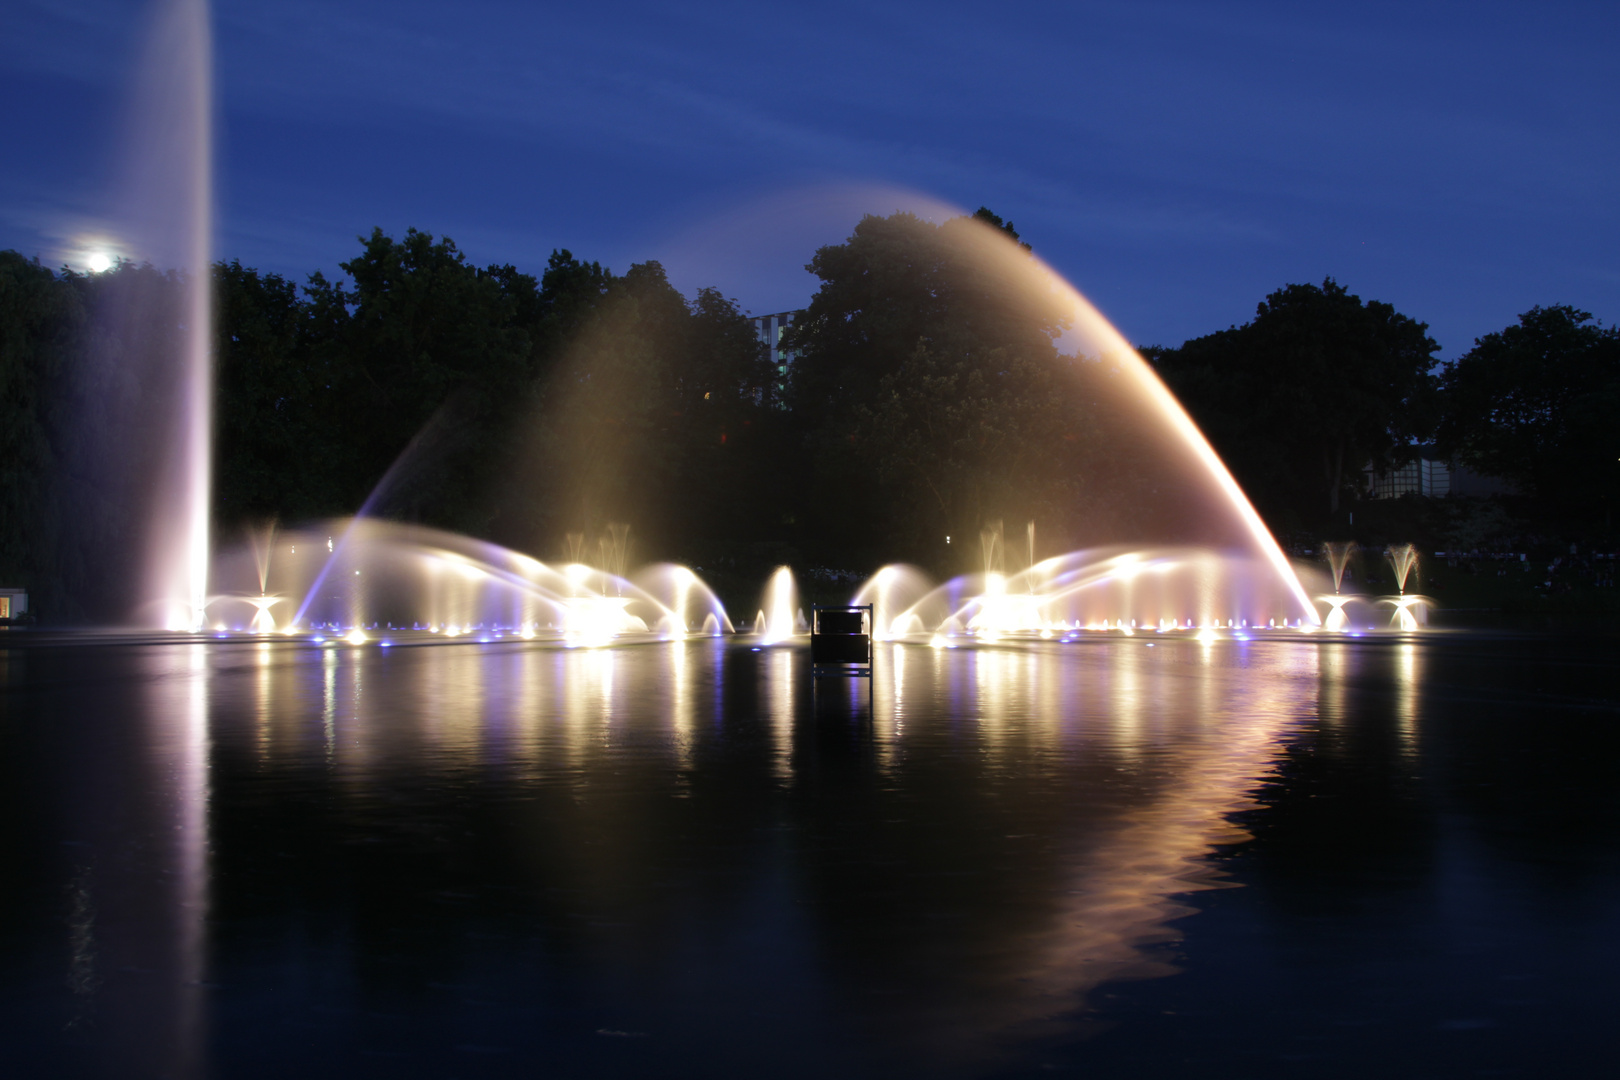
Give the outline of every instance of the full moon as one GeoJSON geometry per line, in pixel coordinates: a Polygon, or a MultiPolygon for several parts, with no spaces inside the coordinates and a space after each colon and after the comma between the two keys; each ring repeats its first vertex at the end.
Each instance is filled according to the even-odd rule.
{"type": "Polygon", "coordinates": [[[87,261],[87,265],[90,271],[97,273],[105,272],[111,267],[112,262],[108,255],[98,252],[90,255],[87,261]]]}

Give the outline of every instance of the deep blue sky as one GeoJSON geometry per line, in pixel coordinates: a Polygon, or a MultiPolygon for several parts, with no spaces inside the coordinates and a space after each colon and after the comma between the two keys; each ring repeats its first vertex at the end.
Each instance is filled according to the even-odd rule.
{"type": "MultiPolygon", "coordinates": [[[[1247,319],[1267,291],[1328,276],[1427,322],[1449,357],[1534,304],[1569,302],[1620,321],[1620,5],[1609,3],[902,3],[726,4],[220,0],[215,9],[220,128],[218,256],[299,277],[349,258],[371,226],[449,234],[476,263],[509,262],[536,273],[556,246],[623,271],[631,261],[660,258],[683,290],[714,283],[756,313],[803,305],[816,284],[802,268],[817,245],[842,239],[863,211],[990,205],[1138,343],[1172,343],[1247,319]]],[[[0,243],[58,264],[115,201],[116,149],[148,5],[130,0],[0,0],[0,243]]]]}

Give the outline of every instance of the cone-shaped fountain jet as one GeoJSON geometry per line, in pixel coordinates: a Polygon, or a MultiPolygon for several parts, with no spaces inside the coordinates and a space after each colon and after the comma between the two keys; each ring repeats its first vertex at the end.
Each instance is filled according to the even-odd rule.
{"type": "Polygon", "coordinates": [[[1386,555],[1396,576],[1398,591],[1404,595],[1408,578],[1417,561],[1417,552],[1414,546],[1409,543],[1402,545],[1391,545],[1386,548],[1386,555]]]}
{"type": "Polygon", "coordinates": [[[1344,631],[1350,626],[1343,606],[1352,598],[1342,595],[1343,576],[1351,554],[1356,550],[1356,544],[1352,541],[1327,542],[1323,545],[1331,570],[1334,588],[1334,594],[1319,596],[1318,600],[1326,603],[1330,609],[1323,628],[1332,631],[1344,631]]]}
{"type": "Polygon", "coordinates": [[[791,570],[783,565],[775,571],[766,590],[765,603],[756,626],[762,644],[769,645],[789,640],[796,632],[796,587],[791,570]]]}
{"type": "Polygon", "coordinates": [[[1401,545],[1391,545],[1386,548],[1386,555],[1394,572],[1399,595],[1386,599],[1394,608],[1391,624],[1401,630],[1415,630],[1419,628],[1419,616],[1422,611],[1423,597],[1407,594],[1406,589],[1409,576],[1417,562],[1417,550],[1411,543],[1401,545]]]}

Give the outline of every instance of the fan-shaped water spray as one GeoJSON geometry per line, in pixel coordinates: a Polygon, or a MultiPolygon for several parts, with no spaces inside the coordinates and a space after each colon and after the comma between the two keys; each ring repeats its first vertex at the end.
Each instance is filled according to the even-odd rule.
{"type": "Polygon", "coordinates": [[[716,595],[687,567],[653,564],[623,575],[581,563],[552,566],[501,546],[442,531],[367,518],[281,533],[262,571],[252,546],[222,553],[215,573],[220,584],[246,587],[213,599],[222,614],[234,604],[237,615],[255,610],[249,626],[258,632],[273,628],[269,607],[281,596],[301,597],[296,616],[281,631],[375,629],[437,633],[451,637],[550,636],[575,645],[600,646],[628,636],[666,639],[733,632],[732,625],[716,595]],[[333,535],[344,536],[343,544],[329,542],[333,535]]]}
{"type": "Polygon", "coordinates": [[[1418,553],[1411,543],[1400,545],[1391,545],[1386,548],[1386,556],[1394,572],[1398,591],[1404,595],[1408,578],[1417,563],[1418,553]]]}
{"type": "Polygon", "coordinates": [[[1352,540],[1342,542],[1324,542],[1323,549],[1331,569],[1334,592],[1341,592],[1343,580],[1349,559],[1358,547],[1352,540]]]}
{"type": "Polygon", "coordinates": [[[1324,623],[1324,630],[1341,631],[1349,627],[1349,619],[1344,607],[1353,598],[1342,595],[1342,584],[1349,559],[1358,546],[1352,541],[1338,542],[1324,542],[1323,549],[1331,570],[1333,585],[1333,594],[1317,596],[1318,601],[1328,605],[1329,611],[1324,623]]]}
{"type": "Polygon", "coordinates": [[[1020,573],[1008,575],[997,571],[962,576],[935,587],[912,568],[886,567],[861,587],[853,602],[876,604],[879,638],[929,638],[946,645],[959,636],[994,642],[1011,638],[1068,636],[1085,631],[1137,632],[1214,631],[1242,634],[1261,629],[1310,628],[1286,583],[1280,582],[1267,561],[1193,548],[1134,549],[1110,548],[1074,552],[1042,561],[1020,573]]]}
{"type": "Polygon", "coordinates": [[[1379,602],[1389,604],[1393,609],[1391,625],[1403,631],[1418,630],[1426,619],[1426,598],[1406,593],[1408,580],[1418,561],[1418,553],[1411,543],[1387,546],[1385,553],[1394,574],[1398,592],[1397,596],[1385,598],[1379,602]]]}

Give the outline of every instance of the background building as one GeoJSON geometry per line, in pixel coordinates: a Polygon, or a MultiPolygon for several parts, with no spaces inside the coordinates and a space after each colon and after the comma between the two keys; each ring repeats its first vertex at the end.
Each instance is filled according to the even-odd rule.
{"type": "Polygon", "coordinates": [[[1369,497],[1377,499],[1397,498],[1406,495],[1418,495],[1437,498],[1450,495],[1480,497],[1502,494],[1518,494],[1515,486],[1507,481],[1482,475],[1438,459],[1433,446],[1426,444],[1417,448],[1419,457],[1386,473],[1377,473],[1369,466],[1366,470],[1369,497]]]}
{"type": "Polygon", "coordinates": [[[797,357],[797,351],[782,348],[781,341],[783,331],[805,313],[801,310],[754,316],[751,320],[758,337],[768,348],[771,362],[775,370],[775,392],[779,396],[785,384],[789,368],[797,357]]]}
{"type": "Polygon", "coordinates": [[[28,595],[26,590],[19,588],[6,588],[0,587],[0,620],[9,620],[18,619],[27,614],[28,606],[28,595]]]}

